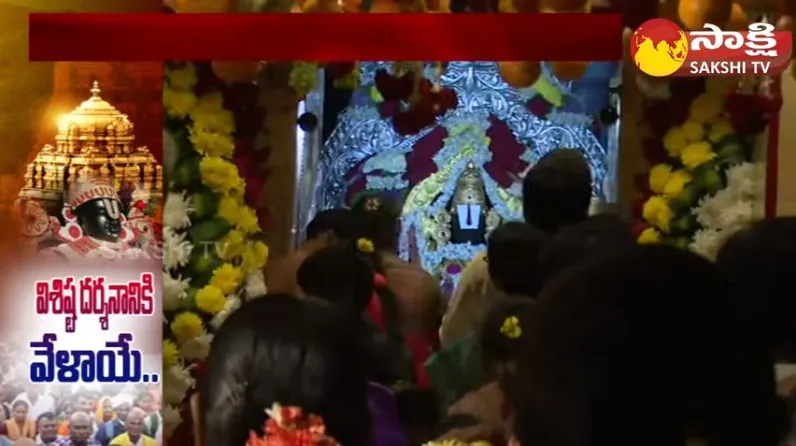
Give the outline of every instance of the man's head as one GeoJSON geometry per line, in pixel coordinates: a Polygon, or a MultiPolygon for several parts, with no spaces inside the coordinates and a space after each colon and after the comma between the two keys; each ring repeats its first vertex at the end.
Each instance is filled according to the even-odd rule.
{"type": "Polygon", "coordinates": [[[113,410],[116,416],[120,421],[125,422],[128,416],[131,409],[132,409],[132,405],[128,401],[122,400],[118,400],[114,399],[113,402],[114,406],[113,410]]]}
{"type": "Polygon", "coordinates": [[[525,221],[549,233],[557,231],[560,227],[581,221],[587,217],[592,195],[592,179],[591,170],[585,157],[580,151],[573,149],[558,149],[544,155],[529,171],[523,181],[523,210],[525,221]]]}
{"type": "Polygon", "coordinates": [[[332,236],[339,239],[348,240],[354,238],[352,212],[346,209],[338,208],[340,209],[331,209],[322,211],[317,214],[307,226],[305,231],[306,239],[311,240],[323,236],[332,236]]]}
{"type": "Polygon", "coordinates": [[[152,412],[153,408],[153,399],[151,395],[147,392],[142,392],[138,397],[135,402],[134,406],[141,409],[146,413],[152,412]]]}
{"type": "Polygon", "coordinates": [[[508,222],[498,227],[491,233],[488,241],[487,254],[488,269],[490,277],[497,288],[506,293],[530,297],[535,296],[538,289],[538,275],[537,258],[542,247],[547,238],[544,232],[530,225],[520,222],[508,222]]]}
{"type": "Polygon", "coordinates": [[[127,432],[131,439],[136,439],[142,435],[144,427],[144,420],[148,414],[145,411],[139,408],[133,408],[129,413],[125,424],[127,432]]]}
{"type": "Polygon", "coordinates": [[[81,412],[87,414],[92,414],[92,407],[91,398],[85,393],[78,393],[75,399],[75,412],[81,412]]]}
{"type": "Polygon", "coordinates": [[[56,415],[51,412],[45,412],[38,416],[36,426],[40,436],[41,436],[42,440],[49,441],[55,439],[57,435],[57,430],[56,415]]]}
{"type": "Polygon", "coordinates": [[[92,426],[92,418],[87,413],[81,412],[75,412],[70,418],[69,422],[70,436],[72,443],[76,446],[81,446],[86,444],[93,431],[92,426]]]}
{"type": "Polygon", "coordinates": [[[796,332],[793,328],[792,320],[796,310],[796,302],[790,285],[792,278],[796,276],[796,216],[767,219],[755,224],[749,228],[733,235],[719,251],[716,261],[717,265],[733,280],[737,305],[749,319],[747,326],[754,327],[751,332],[761,335],[764,345],[777,359],[790,362],[796,362],[796,332]]]}

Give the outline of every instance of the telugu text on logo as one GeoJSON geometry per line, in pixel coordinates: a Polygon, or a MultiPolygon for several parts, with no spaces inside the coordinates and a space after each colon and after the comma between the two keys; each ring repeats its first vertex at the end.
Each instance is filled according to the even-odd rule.
{"type": "Polygon", "coordinates": [[[658,77],[674,76],[679,77],[755,75],[777,75],[784,71],[789,64],[792,52],[792,36],[790,32],[777,31],[774,25],[767,23],[753,23],[744,31],[724,31],[714,24],[706,24],[702,30],[685,32],[674,23],[664,19],[653,19],[641,25],[634,34],[634,39],[631,43],[630,51],[639,70],[651,76],[658,77]]]}

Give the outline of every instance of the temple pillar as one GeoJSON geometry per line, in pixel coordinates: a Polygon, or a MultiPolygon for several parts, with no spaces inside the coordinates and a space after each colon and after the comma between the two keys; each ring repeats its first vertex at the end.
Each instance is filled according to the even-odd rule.
{"type": "Polygon", "coordinates": [[[779,118],[780,123],[777,136],[777,186],[776,209],[778,215],[796,215],[796,175],[792,174],[796,171],[796,130],[792,124],[796,121],[796,70],[796,62],[792,62],[792,66],[783,74],[781,84],[781,91],[783,103],[779,118]]]}
{"type": "Polygon", "coordinates": [[[636,68],[629,56],[629,52],[625,51],[625,59],[622,66],[621,119],[617,183],[618,181],[618,202],[623,209],[629,209],[632,203],[640,197],[634,180],[635,176],[649,170],[649,165],[644,156],[642,148],[645,131],[643,118],[644,112],[641,100],[642,96],[635,82],[636,68]]]}
{"type": "Polygon", "coordinates": [[[295,157],[296,137],[296,127],[298,99],[295,93],[288,85],[287,78],[292,64],[269,64],[264,70],[260,100],[266,111],[266,120],[265,124],[270,144],[268,163],[269,176],[264,195],[269,216],[269,223],[265,229],[266,239],[272,258],[292,251],[294,205],[296,161],[295,157]]]}

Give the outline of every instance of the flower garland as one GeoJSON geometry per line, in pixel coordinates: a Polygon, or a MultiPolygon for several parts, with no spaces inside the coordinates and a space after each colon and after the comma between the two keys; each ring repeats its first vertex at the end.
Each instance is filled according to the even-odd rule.
{"type": "Polygon", "coordinates": [[[757,216],[763,213],[757,208],[761,205],[764,193],[761,180],[765,174],[765,165],[761,163],[750,163],[746,162],[729,168],[726,173],[727,181],[727,187],[712,196],[704,197],[692,211],[702,227],[694,235],[689,249],[710,259],[715,259],[720,248],[731,235],[753,223],[757,216]]]}
{"type": "Polygon", "coordinates": [[[163,98],[166,113],[165,126],[178,153],[171,173],[170,188],[163,210],[164,269],[163,274],[164,339],[163,344],[164,378],[164,429],[169,434],[179,420],[179,406],[195,383],[191,371],[207,357],[213,332],[240,303],[243,296],[252,297],[265,293],[262,270],[267,260],[268,247],[258,239],[260,228],[257,215],[244,201],[246,186],[233,159],[235,152],[235,115],[224,107],[224,97],[217,89],[201,92],[200,78],[194,65],[186,64],[167,70],[163,98]]]}
{"type": "MultiPolygon", "coordinates": [[[[649,173],[638,183],[644,194],[643,205],[637,210],[644,222],[638,237],[640,244],[665,243],[690,249],[709,257],[714,256],[721,240],[754,217],[751,211],[754,200],[760,200],[760,193],[750,191],[750,182],[759,183],[759,179],[750,175],[760,170],[751,163],[754,144],[778,106],[776,98],[771,100],[757,94],[741,94],[736,91],[738,79],[714,77],[704,81],[699,80],[685,85],[672,85],[671,98],[658,104],[676,112],[683,109],[679,104],[684,104],[687,111],[669,120],[669,129],[657,127],[658,140],[657,151],[654,141],[648,141],[645,148],[648,159],[656,161],[649,173]],[[750,212],[732,211],[742,208],[750,212]]],[[[659,115],[654,112],[649,115],[668,119],[663,114],[659,115]]]]}

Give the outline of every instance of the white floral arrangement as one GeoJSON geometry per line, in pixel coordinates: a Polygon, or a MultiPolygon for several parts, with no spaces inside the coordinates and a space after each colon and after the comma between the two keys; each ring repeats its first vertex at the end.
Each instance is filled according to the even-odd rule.
{"type": "Polygon", "coordinates": [[[167,70],[164,88],[164,108],[167,114],[164,131],[164,152],[170,183],[163,210],[163,309],[164,313],[163,354],[163,407],[164,433],[167,439],[181,421],[179,409],[189,391],[196,385],[191,371],[207,358],[214,333],[229,315],[239,307],[244,299],[266,294],[263,271],[268,255],[268,247],[258,239],[261,232],[257,215],[244,201],[245,184],[233,160],[235,147],[233,113],[225,109],[222,94],[217,92],[198,95],[194,91],[198,80],[194,65],[186,64],[167,70]]]}
{"type": "Polygon", "coordinates": [[[764,193],[765,163],[746,162],[731,167],[726,171],[727,187],[711,196],[704,197],[692,211],[702,228],[696,232],[690,245],[691,250],[713,261],[721,247],[730,236],[749,225],[764,215],[762,209],[764,193]]]}

